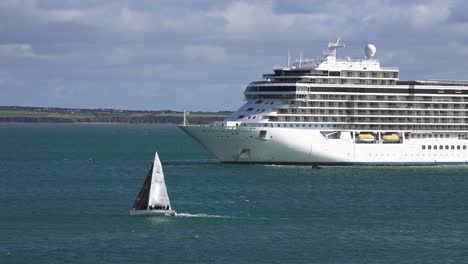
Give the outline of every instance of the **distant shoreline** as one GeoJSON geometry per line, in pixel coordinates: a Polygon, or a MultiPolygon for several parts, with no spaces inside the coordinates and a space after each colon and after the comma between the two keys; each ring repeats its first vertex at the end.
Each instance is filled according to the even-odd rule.
{"type": "MultiPolygon", "coordinates": [[[[91,124],[181,124],[183,121],[183,112],[170,110],[156,111],[123,110],[109,109],[88,109],[66,108],[38,107],[1,106],[0,106],[0,123],[68,123],[91,124]]],[[[218,112],[191,112],[187,114],[188,121],[193,124],[206,124],[224,120],[232,113],[228,111],[220,111],[218,112]]]]}

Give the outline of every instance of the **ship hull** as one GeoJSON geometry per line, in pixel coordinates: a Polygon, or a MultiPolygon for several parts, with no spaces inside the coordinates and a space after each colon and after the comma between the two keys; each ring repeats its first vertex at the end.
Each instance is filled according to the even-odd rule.
{"type": "Polygon", "coordinates": [[[405,139],[398,143],[379,142],[371,143],[360,143],[350,137],[329,138],[325,135],[333,132],[310,129],[273,127],[256,127],[194,126],[181,126],[179,127],[204,146],[222,162],[231,163],[287,164],[313,164],[336,165],[429,165],[452,164],[468,164],[468,151],[462,147],[468,145],[468,141],[455,138],[405,139]],[[429,150],[424,146],[443,146],[443,149],[429,150]]]}

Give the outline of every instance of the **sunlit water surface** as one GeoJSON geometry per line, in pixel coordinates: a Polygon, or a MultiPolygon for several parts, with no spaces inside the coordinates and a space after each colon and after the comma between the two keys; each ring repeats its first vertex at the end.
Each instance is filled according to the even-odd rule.
{"type": "Polygon", "coordinates": [[[468,263],[468,166],[410,167],[325,167],[319,170],[304,166],[277,166],[220,164],[203,148],[175,126],[160,125],[2,124],[0,128],[0,195],[2,207],[0,211],[0,263],[468,263]],[[173,207],[179,214],[175,217],[130,217],[128,211],[143,181],[156,149],[160,154],[173,207]]]}

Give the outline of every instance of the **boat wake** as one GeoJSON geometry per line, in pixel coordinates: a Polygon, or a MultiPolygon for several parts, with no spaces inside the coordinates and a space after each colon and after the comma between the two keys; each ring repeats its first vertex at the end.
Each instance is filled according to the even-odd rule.
{"type": "Polygon", "coordinates": [[[217,215],[199,214],[181,213],[176,213],[175,217],[187,217],[204,218],[232,218],[234,217],[226,216],[217,215]]]}

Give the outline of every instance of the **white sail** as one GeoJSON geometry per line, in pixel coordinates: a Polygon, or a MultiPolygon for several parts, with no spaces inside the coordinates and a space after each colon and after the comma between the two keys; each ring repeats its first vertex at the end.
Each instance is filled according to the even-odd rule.
{"type": "Polygon", "coordinates": [[[169,205],[169,208],[172,209],[169,199],[164,179],[164,175],[161,163],[157,152],[156,151],[153,167],[151,183],[150,191],[149,196],[148,207],[151,206],[160,205],[165,206],[169,205]]]}

